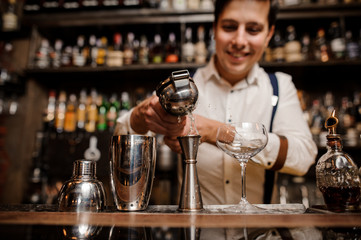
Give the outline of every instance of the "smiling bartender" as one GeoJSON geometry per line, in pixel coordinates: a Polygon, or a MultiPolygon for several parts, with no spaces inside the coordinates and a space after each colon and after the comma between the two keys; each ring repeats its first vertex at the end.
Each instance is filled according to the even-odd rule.
{"type": "MultiPolygon", "coordinates": [[[[199,90],[198,106],[193,113],[198,131],[201,136],[201,143],[197,157],[197,167],[202,196],[204,204],[234,204],[240,202],[241,174],[240,166],[235,160],[218,149],[215,144],[217,128],[222,124],[241,121],[262,122],[268,129],[271,123],[273,89],[268,74],[258,64],[274,32],[277,4],[274,0],[216,0],[215,7],[214,38],[216,43],[216,52],[206,67],[198,69],[193,78],[199,90]]],[[[273,122],[268,144],[265,149],[255,157],[261,164],[257,165],[251,162],[247,165],[247,199],[252,203],[262,203],[264,193],[265,169],[279,170],[280,172],[298,175],[304,175],[314,162],[317,151],[307,124],[303,117],[296,89],[290,76],[277,71],[279,97],[277,109],[273,122]]],[[[118,119],[115,134],[129,133],[134,134],[152,134],[156,133],[165,135],[165,143],[177,152],[181,152],[176,136],[186,135],[191,127],[189,117],[183,117],[181,122],[174,116],[168,114],[162,109],[156,96],[152,96],[134,108],[126,115],[118,119]]]]}

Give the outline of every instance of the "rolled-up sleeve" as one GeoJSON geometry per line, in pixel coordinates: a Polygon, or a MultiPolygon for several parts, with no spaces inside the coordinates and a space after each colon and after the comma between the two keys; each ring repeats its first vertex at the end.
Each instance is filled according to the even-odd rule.
{"type": "Polygon", "coordinates": [[[298,175],[302,175],[306,174],[310,166],[315,163],[315,158],[317,154],[317,147],[312,138],[312,136],[306,121],[303,117],[303,114],[301,109],[299,100],[297,95],[297,91],[289,75],[282,73],[276,73],[279,83],[279,102],[273,125],[273,132],[269,134],[269,142],[264,153],[268,157],[263,158],[263,163],[267,168],[271,168],[274,164],[278,155],[278,151],[280,147],[279,135],[285,136],[288,141],[288,146],[286,162],[280,172],[298,175]]]}

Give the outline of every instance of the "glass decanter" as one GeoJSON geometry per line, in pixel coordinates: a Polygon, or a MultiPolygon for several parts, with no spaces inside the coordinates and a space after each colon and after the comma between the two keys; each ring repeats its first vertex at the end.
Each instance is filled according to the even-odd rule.
{"type": "Polygon", "coordinates": [[[335,116],[335,110],[333,110],[329,118],[326,119],[325,126],[328,131],[327,140],[327,151],[318,161],[316,167],[316,174],[317,186],[323,195],[324,201],[328,210],[336,212],[355,211],[359,210],[360,200],[360,180],[357,166],[349,155],[342,151],[342,144],[340,135],[336,133],[336,128],[338,124],[338,120],[335,116]]]}

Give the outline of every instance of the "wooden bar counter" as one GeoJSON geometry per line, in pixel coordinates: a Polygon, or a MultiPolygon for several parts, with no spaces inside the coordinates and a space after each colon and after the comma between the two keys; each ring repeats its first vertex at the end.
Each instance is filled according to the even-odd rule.
{"type": "MultiPolygon", "coordinates": [[[[361,239],[361,213],[333,213],[322,209],[316,208],[304,209],[301,204],[279,205],[265,205],[267,210],[263,213],[251,214],[233,213],[223,212],[224,208],[228,206],[205,206],[205,209],[199,212],[177,212],[177,206],[170,205],[148,206],[147,210],[135,212],[120,212],[113,208],[107,208],[105,211],[96,213],[86,212],[59,212],[54,205],[4,205],[0,207],[0,239],[20,239],[23,237],[16,229],[28,229],[32,226],[36,226],[38,230],[42,228],[47,229],[58,228],[62,226],[76,226],[85,225],[102,227],[106,229],[117,227],[121,229],[140,229],[138,228],[150,229],[199,229],[242,229],[265,229],[285,229],[289,232],[293,229],[313,229],[323,232],[327,229],[343,229],[341,232],[349,234],[356,234],[357,238],[351,239],[361,239]],[[7,235],[9,238],[2,238],[7,235]]],[[[182,237],[178,234],[170,239],[188,239],[188,237],[182,237]]],[[[139,238],[117,238],[115,239],[137,239],[139,238]]],[[[205,239],[210,238],[202,238],[202,234],[196,238],[205,239]]],[[[45,239],[63,239],[49,237],[45,239]]],[[[213,239],[219,239],[215,234],[213,239]]],[[[73,239],[79,239],[81,238],[71,237],[73,239]]],[[[154,237],[152,239],[164,239],[154,237]]],[[[104,239],[100,237],[94,239],[104,239]]],[[[296,238],[286,238],[289,239],[298,239],[296,238]]],[[[28,237],[25,239],[34,239],[28,237]]],[[[326,237],[325,239],[333,239],[326,237]]]]}

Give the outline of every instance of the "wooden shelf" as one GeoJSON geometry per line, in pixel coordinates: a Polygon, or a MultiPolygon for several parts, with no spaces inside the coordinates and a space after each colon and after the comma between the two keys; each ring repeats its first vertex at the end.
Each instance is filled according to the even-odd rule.
{"type": "MultiPolygon", "coordinates": [[[[184,69],[196,69],[204,66],[204,64],[188,63],[163,63],[161,64],[149,64],[145,65],[137,64],[118,67],[109,67],[105,66],[97,67],[73,67],[51,68],[42,69],[36,68],[29,69],[25,70],[25,74],[29,75],[36,74],[40,74],[73,73],[112,72],[135,71],[142,70],[140,71],[155,70],[161,70],[184,69]]],[[[291,63],[283,62],[285,63],[262,62],[259,64],[263,67],[268,68],[291,67],[301,68],[308,67],[338,67],[346,66],[353,67],[361,67],[361,60],[343,60],[345,61],[338,60],[340,61],[318,62],[320,61],[296,62],[291,63]]]]}

